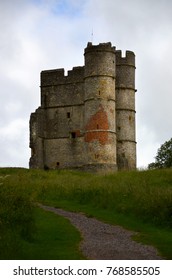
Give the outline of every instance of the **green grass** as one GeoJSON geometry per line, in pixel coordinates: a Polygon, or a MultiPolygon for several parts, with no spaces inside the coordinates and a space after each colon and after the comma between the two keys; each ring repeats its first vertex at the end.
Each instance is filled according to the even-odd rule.
{"type": "Polygon", "coordinates": [[[100,220],[107,223],[114,225],[119,225],[127,229],[138,233],[132,237],[133,239],[143,244],[152,245],[158,249],[159,253],[163,258],[168,259],[172,259],[172,231],[169,227],[155,226],[155,225],[138,219],[132,215],[128,214],[129,215],[113,212],[108,209],[103,209],[95,208],[90,205],[83,205],[67,201],[59,201],[58,204],[49,202],[48,204],[54,206],[58,208],[60,207],[67,210],[75,212],[80,212],[85,213],[87,217],[95,217],[100,220]]]}
{"type": "MultiPolygon", "coordinates": [[[[168,259],[172,259],[172,169],[128,172],[118,172],[113,174],[105,175],[90,174],[76,171],[49,171],[18,169],[0,169],[0,189],[13,189],[17,193],[23,196],[32,204],[35,202],[40,202],[44,204],[63,208],[74,211],[81,211],[87,213],[88,216],[94,216],[109,223],[122,225],[126,228],[134,230],[140,233],[134,238],[147,244],[152,244],[157,247],[161,254],[168,259]],[[7,175],[11,176],[5,177],[7,175]]],[[[3,208],[1,204],[0,211],[0,221],[3,208]]]]}
{"type": "Polygon", "coordinates": [[[24,241],[22,243],[23,247],[22,248],[22,253],[19,259],[45,260],[68,260],[83,259],[83,257],[79,250],[79,243],[81,239],[79,232],[72,226],[68,220],[64,218],[53,213],[47,212],[41,209],[35,209],[37,230],[36,231],[36,235],[32,242],[28,242],[24,241]]]}

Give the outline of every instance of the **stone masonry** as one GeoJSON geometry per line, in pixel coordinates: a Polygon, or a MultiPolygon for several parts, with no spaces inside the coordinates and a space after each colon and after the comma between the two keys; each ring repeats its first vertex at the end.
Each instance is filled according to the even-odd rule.
{"type": "Polygon", "coordinates": [[[41,72],[41,106],[30,116],[30,147],[32,152],[30,160],[30,168],[51,169],[72,169],[76,168],[89,171],[103,171],[130,170],[136,168],[136,151],[135,128],[135,57],[134,53],[130,51],[126,51],[126,56],[122,57],[121,51],[116,49],[109,43],[102,43],[98,45],[93,45],[89,42],[84,52],[85,60],[85,65],[81,67],[75,67],[69,71],[67,76],[64,75],[64,69],[47,70],[41,72]]]}

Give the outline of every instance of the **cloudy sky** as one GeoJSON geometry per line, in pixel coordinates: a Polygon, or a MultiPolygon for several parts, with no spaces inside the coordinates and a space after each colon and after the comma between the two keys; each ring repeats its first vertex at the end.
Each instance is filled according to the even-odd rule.
{"type": "Polygon", "coordinates": [[[83,51],[89,40],[94,44],[111,41],[117,49],[134,51],[136,55],[136,85],[137,91],[136,95],[137,125],[137,149],[138,167],[145,167],[148,163],[152,162],[160,145],[172,137],[172,112],[171,108],[172,100],[172,66],[172,14],[172,0],[4,0],[0,0],[0,86],[0,99],[1,103],[0,116],[0,167],[7,166],[15,166],[28,167],[30,154],[29,143],[29,121],[30,113],[35,111],[40,103],[39,75],[41,70],[60,68],[70,69],[74,66],[84,65],[83,51]]]}

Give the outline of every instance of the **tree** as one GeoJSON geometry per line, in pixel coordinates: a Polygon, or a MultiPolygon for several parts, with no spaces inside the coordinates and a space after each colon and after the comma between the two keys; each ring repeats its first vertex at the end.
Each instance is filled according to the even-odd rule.
{"type": "Polygon", "coordinates": [[[165,168],[169,168],[172,167],[172,137],[168,142],[167,140],[164,144],[163,143],[159,149],[158,148],[157,154],[155,158],[155,162],[154,163],[150,163],[148,166],[149,169],[165,168]]]}

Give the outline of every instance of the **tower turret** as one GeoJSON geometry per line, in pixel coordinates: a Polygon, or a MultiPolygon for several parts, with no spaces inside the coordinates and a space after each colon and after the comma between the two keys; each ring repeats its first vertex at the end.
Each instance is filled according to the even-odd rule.
{"type": "Polygon", "coordinates": [[[119,169],[136,169],[136,157],[135,124],[135,65],[135,57],[134,53],[130,51],[126,51],[126,56],[122,57],[121,51],[116,51],[116,120],[117,142],[117,163],[119,169]]]}
{"type": "Polygon", "coordinates": [[[84,109],[84,138],[86,149],[86,165],[98,170],[105,169],[116,170],[116,132],[115,109],[115,48],[111,46],[111,43],[106,43],[97,45],[93,45],[89,42],[85,51],[85,86],[84,109]]]}

